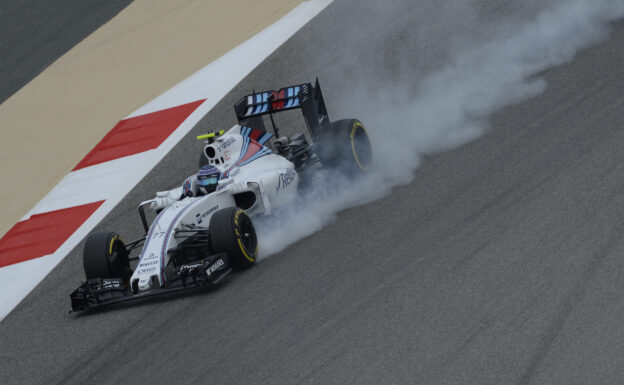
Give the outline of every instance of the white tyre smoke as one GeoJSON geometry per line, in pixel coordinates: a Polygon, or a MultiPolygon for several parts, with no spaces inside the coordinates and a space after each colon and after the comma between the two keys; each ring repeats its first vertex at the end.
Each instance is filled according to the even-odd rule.
{"type": "Polygon", "coordinates": [[[556,6],[540,13],[529,23],[504,29],[506,34],[480,44],[473,42],[471,49],[457,53],[447,65],[422,81],[415,96],[397,86],[383,92],[395,96],[372,99],[371,93],[365,93],[367,100],[352,100],[350,111],[362,110],[362,115],[357,116],[367,125],[373,140],[376,159],[374,170],[368,177],[351,186],[329,179],[315,185],[313,191],[305,192],[298,204],[259,224],[260,253],[263,258],[280,251],[290,244],[317,231],[332,220],[339,210],[368,202],[387,194],[393,186],[409,182],[423,155],[454,148],[476,138],[485,132],[489,115],[506,105],[523,101],[544,91],[546,84],[544,80],[533,76],[544,70],[569,61],[579,51],[608,37],[608,22],[624,17],[624,0],[571,0],[558,2],[556,6]]]}

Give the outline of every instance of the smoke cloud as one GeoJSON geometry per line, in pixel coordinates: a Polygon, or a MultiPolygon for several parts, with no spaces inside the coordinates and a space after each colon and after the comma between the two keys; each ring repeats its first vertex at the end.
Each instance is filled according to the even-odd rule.
{"type": "MultiPolygon", "coordinates": [[[[362,84],[362,92],[350,92],[349,96],[328,104],[333,107],[337,103],[346,116],[359,117],[368,127],[376,156],[373,171],[354,186],[343,183],[316,183],[313,191],[305,191],[296,205],[258,223],[261,257],[264,258],[317,231],[333,220],[338,211],[372,201],[390,193],[393,186],[410,182],[424,155],[455,148],[475,139],[488,130],[487,119],[495,111],[506,105],[520,102],[542,93],[547,86],[545,80],[539,77],[540,72],[571,60],[580,51],[609,37],[609,22],[624,17],[624,2],[620,0],[570,0],[548,2],[547,7],[526,20],[521,18],[484,26],[476,32],[456,39],[448,44],[449,53],[437,55],[446,61],[415,82],[409,77],[416,72],[404,60],[393,68],[401,81],[391,82],[383,78],[383,92],[379,91],[379,80],[364,69],[356,72],[357,79],[352,79],[350,84],[362,84]],[[376,87],[373,93],[366,87],[376,87]],[[392,154],[385,158],[379,154],[392,154]]],[[[477,13],[463,8],[463,23],[478,23],[477,13]]],[[[394,17],[392,7],[378,9],[387,16],[394,17]]],[[[370,53],[374,57],[382,47],[371,44],[370,53]]],[[[391,31],[384,39],[406,38],[391,31]]],[[[355,37],[345,36],[346,41],[352,41],[355,37]]],[[[410,47],[408,37],[403,45],[410,47]]],[[[394,64],[385,62],[386,67],[394,64]]]]}

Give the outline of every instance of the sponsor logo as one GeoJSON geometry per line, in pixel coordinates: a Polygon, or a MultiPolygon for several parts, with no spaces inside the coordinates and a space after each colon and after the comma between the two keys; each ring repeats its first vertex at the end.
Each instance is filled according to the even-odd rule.
{"type": "Polygon", "coordinates": [[[280,173],[278,181],[278,185],[275,188],[276,192],[278,192],[280,188],[284,189],[288,186],[295,180],[296,176],[296,175],[295,171],[291,168],[290,167],[286,173],[280,173]]]}
{"type": "MultiPolygon", "coordinates": [[[[151,252],[148,257],[144,258],[144,261],[148,261],[156,259],[160,259],[158,258],[160,257],[153,252],[151,252]]],[[[144,264],[146,263],[141,263],[144,264]]]]}
{"type": "Polygon", "coordinates": [[[218,146],[217,147],[217,151],[222,151],[229,147],[231,144],[235,142],[235,138],[231,137],[229,137],[229,138],[224,141],[226,142],[224,142],[218,146]]]}
{"type": "Polygon", "coordinates": [[[230,172],[229,177],[234,177],[240,173],[240,168],[236,168],[234,171],[230,172]]]}
{"type": "Polygon", "coordinates": [[[156,272],[158,268],[158,266],[151,266],[149,267],[143,268],[143,267],[137,270],[137,274],[141,275],[146,274],[148,274],[156,272]]]}
{"type": "Polygon", "coordinates": [[[222,259],[218,259],[216,262],[206,269],[206,272],[207,276],[211,276],[215,271],[217,271],[222,268],[225,264],[222,259]]]}
{"type": "Polygon", "coordinates": [[[217,205],[204,212],[205,213],[197,213],[196,216],[196,220],[198,224],[201,224],[203,219],[217,210],[219,206],[217,205]]]}
{"type": "Polygon", "coordinates": [[[106,279],[102,281],[100,288],[103,289],[117,289],[122,287],[122,284],[120,280],[106,280],[106,279]]]}
{"type": "Polygon", "coordinates": [[[195,264],[183,265],[179,267],[179,272],[187,271],[188,270],[192,270],[198,267],[203,266],[203,263],[197,263],[195,264]]]}

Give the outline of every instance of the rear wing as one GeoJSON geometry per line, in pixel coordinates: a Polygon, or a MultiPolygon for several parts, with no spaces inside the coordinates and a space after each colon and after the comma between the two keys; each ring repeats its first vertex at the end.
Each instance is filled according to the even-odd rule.
{"type": "Polygon", "coordinates": [[[267,131],[261,116],[269,114],[276,137],[279,137],[278,129],[275,125],[272,114],[275,113],[295,109],[301,109],[312,138],[316,137],[324,125],[330,122],[318,80],[317,78],[314,86],[310,83],[306,83],[283,88],[276,91],[272,91],[255,92],[242,98],[234,104],[234,108],[240,125],[267,131]]]}

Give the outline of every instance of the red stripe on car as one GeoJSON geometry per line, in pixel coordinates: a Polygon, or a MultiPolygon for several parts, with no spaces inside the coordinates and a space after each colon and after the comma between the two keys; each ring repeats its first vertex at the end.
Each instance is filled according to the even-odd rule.
{"type": "Polygon", "coordinates": [[[257,141],[264,132],[264,131],[257,129],[252,129],[250,134],[249,135],[250,138],[256,141],[257,141]]]}
{"type": "Polygon", "coordinates": [[[249,143],[247,150],[243,157],[236,163],[237,165],[245,161],[250,158],[263,148],[262,147],[259,143],[254,140],[250,140],[249,143]]]}
{"type": "MultiPolygon", "coordinates": [[[[274,110],[278,110],[283,108],[285,104],[286,100],[279,100],[281,101],[276,101],[272,103],[272,107],[274,110]]],[[[283,89],[277,93],[277,99],[280,99],[285,97],[285,90],[283,89]]]]}

